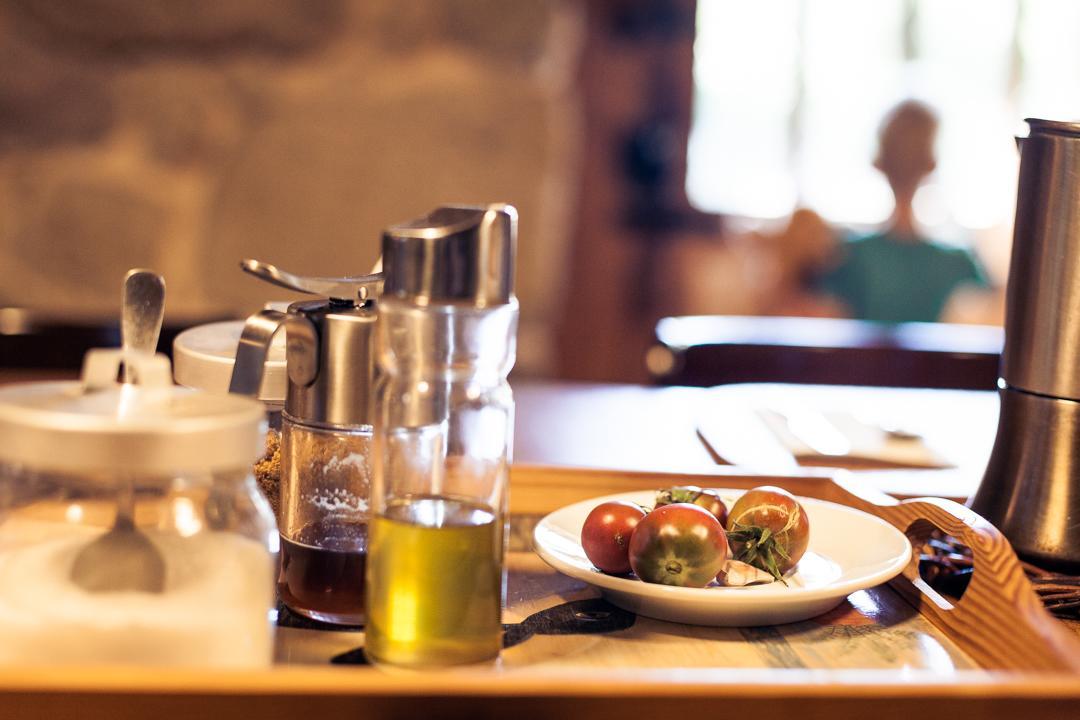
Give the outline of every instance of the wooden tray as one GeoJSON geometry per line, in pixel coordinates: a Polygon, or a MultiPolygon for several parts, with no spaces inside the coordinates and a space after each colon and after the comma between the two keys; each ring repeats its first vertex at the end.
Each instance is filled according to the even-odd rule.
{"type": "MultiPolygon", "coordinates": [[[[1034,713],[1037,718],[1080,717],[1080,639],[1041,607],[1006,540],[990,525],[958,504],[936,499],[897,501],[857,485],[855,476],[822,474],[762,477],[723,467],[705,474],[663,474],[515,466],[512,472],[512,515],[525,523],[565,504],[605,494],[683,484],[741,488],[767,483],[780,485],[797,494],[843,503],[882,517],[920,544],[935,525],[973,548],[975,571],[967,593],[953,605],[919,580],[915,562],[887,588],[866,591],[876,603],[898,609],[907,602],[918,611],[875,627],[856,628],[831,646],[851,649],[846,663],[826,659],[818,666],[788,662],[783,653],[756,664],[742,662],[740,636],[651,621],[604,638],[560,637],[510,648],[497,665],[438,671],[408,672],[325,665],[325,648],[346,650],[363,644],[359,633],[285,629],[281,634],[282,659],[294,663],[256,672],[166,671],[134,668],[10,669],[0,670],[0,717],[161,718],[513,717],[608,718],[677,716],[681,713],[812,718],[823,717],[924,718],[1015,717],[1018,712],[1034,713]],[[861,643],[936,643],[945,651],[946,672],[930,663],[915,667],[901,654],[883,665],[858,664],[861,643]]],[[[529,553],[510,554],[511,588],[507,619],[520,621],[529,611],[596,593],[549,570],[529,553]]],[[[785,633],[816,658],[814,635],[797,625],[757,631],[764,635],[785,633]]]]}

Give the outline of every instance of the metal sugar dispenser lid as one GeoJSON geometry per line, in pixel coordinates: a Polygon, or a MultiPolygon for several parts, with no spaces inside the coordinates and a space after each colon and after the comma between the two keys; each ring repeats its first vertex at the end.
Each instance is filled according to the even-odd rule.
{"type": "Polygon", "coordinates": [[[269,283],[295,291],[324,296],[317,300],[295,302],[284,313],[274,310],[264,310],[248,318],[238,345],[229,392],[253,396],[260,390],[266,358],[274,336],[282,326],[286,333],[285,365],[288,379],[283,413],[296,421],[315,426],[346,428],[371,425],[374,411],[372,395],[375,349],[376,298],[381,290],[384,277],[377,271],[365,276],[336,278],[306,277],[287,272],[267,263],[249,259],[240,263],[243,270],[269,283]]]}

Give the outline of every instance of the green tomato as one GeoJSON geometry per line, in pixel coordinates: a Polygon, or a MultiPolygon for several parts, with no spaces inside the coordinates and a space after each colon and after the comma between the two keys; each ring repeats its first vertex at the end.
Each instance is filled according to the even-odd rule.
{"type": "Polygon", "coordinates": [[[699,506],[687,503],[676,503],[656,508],[637,524],[630,542],[629,551],[630,564],[635,574],[645,582],[688,587],[703,587],[713,580],[723,566],[729,555],[729,547],[724,529],[714,515],[699,506]]]}
{"type": "Polygon", "coordinates": [[[735,559],[752,565],[768,572],[781,582],[785,582],[783,576],[796,566],[807,550],[810,530],[809,520],[804,509],[790,493],[780,488],[769,486],[762,486],[748,491],[736,501],[730,511],[727,523],[728,536],[735,559]]]}

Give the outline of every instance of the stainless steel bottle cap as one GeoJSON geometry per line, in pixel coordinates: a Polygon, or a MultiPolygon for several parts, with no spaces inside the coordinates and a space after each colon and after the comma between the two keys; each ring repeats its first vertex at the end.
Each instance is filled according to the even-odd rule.
{"type": "MultiPolygon", "coordinates": [[[[235,364],[238,344],[244,328],[244,320],[211,323],[189,328],[178,335],[173,344],[174,376],[177,383],[184,386],[221,394],[227,393],[235,364]]],[[[274,338],[269,348],[258,393],[258,399],[269,405],[280,406],[284,403],[287,382],[286,369],[285,332],[280,332],[274,338]]]]}
{"type": "Polygon", "coordinates": [[[388,228],[383,234],[382,251],[385,278],[383,295],[425,305],[433,303],[466,303],[479,308],[508,303],[514,294],[513,271],[517,229],[517,210],[507,203],[484,206],[442,206],[423,217],[388,228]]]}
{"type": "Polygon", "coordinates": [[[82,381],[13,384],[0,389],[0,459],[36,470],[74,473],[118,473],[165,477],[180,471],[245,469],[265,452],[265,409],[258,401],[233,395],[218,395],[172,386],[168,360],[163,356],[146,356],[140,360],[140,384],[120,384],[115,381],[122,354],[119,350],[91,350],[86,357],[82,381]]]}

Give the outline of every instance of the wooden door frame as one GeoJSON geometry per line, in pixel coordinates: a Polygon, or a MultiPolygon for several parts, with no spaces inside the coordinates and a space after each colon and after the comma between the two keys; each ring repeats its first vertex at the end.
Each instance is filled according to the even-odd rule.
{"type": "Polygon", "coordinates": [[[693,91],[693,53],[696,0],[591,0],[587,3],[586,35],[579,76],[584,122],[584,151],[570,256],[569,281],[558,335],[560,376],[572,380],[646,381],[643,358],[662,304],[665,281],[657,271],[666,248],[688,231],[719,231],[718,218],[692,210],[685,194],[686,158],[693,91]]]}

